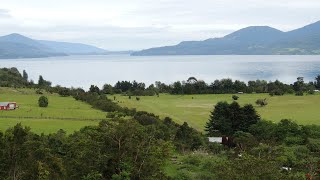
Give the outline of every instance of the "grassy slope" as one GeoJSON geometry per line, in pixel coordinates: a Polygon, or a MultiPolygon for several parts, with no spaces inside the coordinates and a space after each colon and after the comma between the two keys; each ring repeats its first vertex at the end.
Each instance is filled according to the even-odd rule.
{"type": "MultiPolygon", "coordinates": [[[[193,127],[201,131],[203,130],[206,122],[207,122],[210,112],[215,104],[220,101],[225,101],[232,102],[231,95],[183,95],[185,96],[177,95],[171,95],[161,94],[160,97],[141,97],[141,101],[136,101],[134,97],[130,100],[125,96],[117,96],[117,100],[120,101],[120,105],[137,108],[139,110],[143,110],[154,113],[163,117],[168,116],[173,118],[176,122],[181,123],[186,122],[193,127]]],[[[290,95],[271,97],[267,94],[243,94],[238,96],[240,97],[238,101],[241,104],[254,104],[257,99],[262,98],[268,98],[269,105],[265,107],[255,107],[263,119],[271,120],[275,122],[285,118],[294,120],[301,124],[320,124],[320,115],[319,111],[320,103],[320,95],[308,95],[301,97],[290,95]]]]}
{"type": "Polygon", "coordinates": [[[40,95],[35,94],[34,90],[26,89],[20,89],[0,88],[0,102],[11,101],[15,101],[19,105],[19,109],[12,111],[0,111],[0,130],[4,130],[15,125],[16,123],[20,122],[24,125],[30,126],[34,132],[41,133],[48,133],[55,132],[60,129],[64,129],[68,132],[73,132],[74,130],[78,130],[82,127],[86,125],[90,125],[99,123],[98,121],[86,120],[83,119],[104,119],[106,114],[98,110],[93,109],[88,105],[82,102],[78,102],[71,97],[61,97],[57,95],[52,95],[46,94],[49,100],[49,108],[39,108],[37,102],[40,95]],[[1,116],[28,117],[37,117],[33,119],[3,118],[1,118],[1,116]],[[57,118],[74,118],[77,120],[60,120],[57,118]],[[50,117],[50,119],[46,119],[42,117],[50,117]]]}

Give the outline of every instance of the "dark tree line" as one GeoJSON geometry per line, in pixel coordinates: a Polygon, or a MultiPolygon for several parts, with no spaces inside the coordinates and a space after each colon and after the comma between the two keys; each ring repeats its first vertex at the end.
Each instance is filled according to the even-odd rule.
{"type": "Polygon", "coordinates": [[[152,96],[160,93],[181,94],[232,94],[241,92],[242,93],[269,93],[271,96],[278,95],[278,96],[286,94],[299,94],[308,93],[313,94],[315,89],[320,89],[320,75],[316,77],[314,82],[305,83],[302,77],[298,77],[296,82],[294,82],[291,84],[287,84],[283,83],[278,80],[274,81],[275,82],[269,81],[269,82],[262,80],[251,81],[245,82],[237,80],[227,79],[216,80],[209,84],[202,80],[198,80],[194,77],[190,77],[187,81],[177,81],[171,84],[167,84],[157,81],[153,84],[146,88],[144,83],[141,83],[126,81],[117,82],[114,86],[108,84],[104,85],[102,90],[99,92],[109,94],[118,94],[120,93],[128,95],[134,95],[139,96],[148,95],[152,96]]]}

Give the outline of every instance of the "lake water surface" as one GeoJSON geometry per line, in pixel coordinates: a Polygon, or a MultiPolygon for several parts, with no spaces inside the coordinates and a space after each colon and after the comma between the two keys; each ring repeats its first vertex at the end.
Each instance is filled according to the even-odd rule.
{"type": "Polygon", "coordinates": [[[31,59],[4,59],[0,60],[0,67],[17,67],[21,72],[24,68],[28,73],[30,78],[37,81],[40,74],[47,80],[52,81],[53,85],[61,85],[69,87],[81,87],[87,89],[92,84],[97,85],[101,87],[104,83],[114,84],[119,80],[135,80],[149,84],[159,81],[167,83],[171,83],[177,80],[185,80],[189,77],[193,76],[199,79],[205,80],[207,82],[212,82],[216,79],[229,78],[246,81],[260,79],[273,81],[277,79],[287,83],[291,83],[295,81],[298,76],[304,77],[306,81],[312,81],[320,72],[320,56],[153,56],[141,57],[125,55],[113,56],[78,56],[58,57],[31,59]]]}

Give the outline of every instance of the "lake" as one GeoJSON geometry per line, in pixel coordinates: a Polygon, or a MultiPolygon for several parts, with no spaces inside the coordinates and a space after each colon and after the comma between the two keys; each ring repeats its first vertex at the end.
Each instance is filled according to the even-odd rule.
{"type": "Polygon", "coordinates": [[[28,73],[30,78],[37,81],[40,74],[47,80],[52,81],[53,85],[60,85],[70,87],[81,87],[87,89],[92,84],[101,86],[106,83],[114,85],[119,80],[135,80],[149,84],[159,81],[167,83],[171,83],[178,80],[185,80],[192,76],[207,82],[212,82],[216,79],[229,78],[246,81],[260,79],[273,81],[277,79],[287,83],[291,83],[295,81],[297,77],[301,76],[305,78],[305,81],[312,81],[320,72],[320,56],[144,56],[144,57],[124,55],[108,55],[104,56],[75,56],[27,59],[4,59],[0,60],[0,67],[16,67],[21,71],[25,69],[28,73]]]}

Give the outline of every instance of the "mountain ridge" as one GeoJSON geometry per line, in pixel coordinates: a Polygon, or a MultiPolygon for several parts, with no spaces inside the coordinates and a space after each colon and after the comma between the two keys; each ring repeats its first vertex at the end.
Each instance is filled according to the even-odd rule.
{"type": "Polygon", "coordinates": [[[220,38],[212,38],[201,41],[183,41],[177,45],[152,48],[132,53],[131,55],[136,56],[168,55],[299,55],[320,54],[320,21],[316,22],[294,30],[286,32],[281,31],[275,28],[267,26],[250,26],[236,31],[220,38]]]}
{"type": "Polygon", "coordinates": [[[111,53],[111,52],[94,46],[80,43],[74,43],[53,41],[41,40],[35,40],[17,33],[14,33],[3,36],[0,36],[0,59],[6,59],[29,58],[38,58],[58,56],[79,55],[103,55],[111,53]]]}

